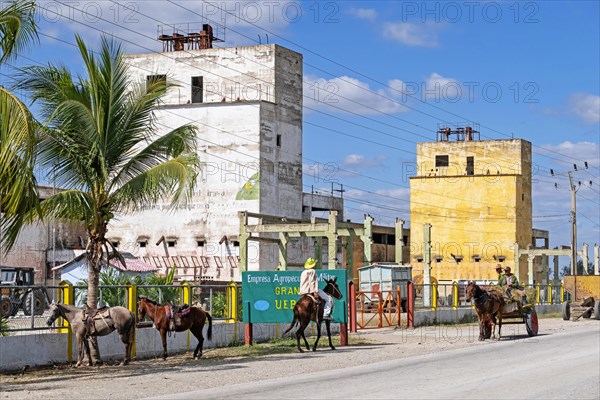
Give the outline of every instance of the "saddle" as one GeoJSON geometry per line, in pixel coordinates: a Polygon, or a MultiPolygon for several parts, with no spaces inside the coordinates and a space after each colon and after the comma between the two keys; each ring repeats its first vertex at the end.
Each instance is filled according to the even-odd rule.
{"type": "Polygon", "coordinates": [[[90,307],[86,305],[82,310],[83,314],[83,320],[86,327],[87,336],[91,336],[96,333],[95,320],[110,318],[109,307],[104,306],[98,309],[90,307]]]}
{"type": "Polygon", "coordinates": [[[320,297],[316,298],[312,294],[308,293],[303,295],[303,296],[309,297],[312,301],[316,303],[317,305],[320,304],[321,300],[321,298],[320,297]]]}
{"type": "Polygon", "coordinates": [[[166,310],[166,315],[169,320],[169,331],[175,331],[176,327],[175,323],[173,319],[173,315],[178,314],[182,317],[185,317],[189,315],[191,311],[191,307],[187,304],[180,305],[169,305],[165,306],[166,310]]]}

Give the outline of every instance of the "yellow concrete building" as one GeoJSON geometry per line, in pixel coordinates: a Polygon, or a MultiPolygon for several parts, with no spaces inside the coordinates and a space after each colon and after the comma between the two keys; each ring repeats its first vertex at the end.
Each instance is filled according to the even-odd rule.
{"type": "Polygon", "coordinates": [[[525,248],[532,243],[532,228],[531,143],[521,139],[491,140],[478,140],[478,132],[468,127],[453,129],[445,128],[438,131],[437,142],[417,143],[417,175],[410,178],[410,251],[414,277],[423,273],[424,261],[424,224],[431,224],[431,277],[441,282],[469,279],[497,280],[495,268],[498,264],[511,267],[521,282],[527,282],[527,261],[522,259],[518,266],[514,265],[514,243],[518,244],[520,248],[525,248]]]}

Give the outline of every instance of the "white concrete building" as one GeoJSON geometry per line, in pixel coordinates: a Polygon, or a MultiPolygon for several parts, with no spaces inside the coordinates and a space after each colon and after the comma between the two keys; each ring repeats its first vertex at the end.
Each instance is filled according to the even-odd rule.
{"type": "MultiPolygon", "coordinates": [[[[156,115],[159,129],[166,131],[190,123],[198,127],[198,150],[203,166],[191,204],[186,208],[171,212],[167,210],[168,200],[134,215],[118,215],[109,226],[108,237],[120,250],[132,253],[162,267],[176,265],[181,278],[225,281],[242,278],[238,267],[239,243],[239,210],[299,219],[303,217],[302,163],[302,55],[274,44],[258,46],[175,51],[127,56],[132,81],[143,83],[150,79],[165,79],[179,86],[169,89],[163,105],[156,115]]],[[[253,243],[249,251],[249,270],[274,269],[278,263],[277,245],[253,243]]],[[[343,210],[341,199],[337,198],[335,209],[343,210]]],[[[306,250],[312,245],[307,243],[297,245],[306,250]]]]}

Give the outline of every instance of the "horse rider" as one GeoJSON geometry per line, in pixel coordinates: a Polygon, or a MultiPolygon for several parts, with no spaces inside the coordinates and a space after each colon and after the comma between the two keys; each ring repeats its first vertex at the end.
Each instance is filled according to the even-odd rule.
{"type": "Polygon", "coordinates": [[[304,265],[305,270],[302,273],[300,279],[300,294],[303,295],[308,294],[313,295],[315,300],[321,298],[324,302],[324,308],[323,319],[327,320],[331,319],[331,312],[332,304],[330,296],[318,287],[318,282],[315,270],[316,262],[313,258],[308,258],[304,265]]]}

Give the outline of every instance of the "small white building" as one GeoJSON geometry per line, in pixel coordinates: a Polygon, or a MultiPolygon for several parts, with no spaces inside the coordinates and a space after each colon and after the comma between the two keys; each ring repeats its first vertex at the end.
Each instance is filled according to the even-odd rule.
{"type": "MultiPolygon", "coordinates": [[[[316,195],[307,194],[306,205],[303,209],[302,162],[302,55],[278,45],[270,44],[244,47],[185,49],[182,43],[171,42],[174,36],[167,36],[165,50],[180,50],[127,56],[131,81],[143,83],[153,79],[164,79],[179,86],[169,89],[163,105],[157,113],[157,126],[165,132],[185,124],[194,124],[198,129],[197,146],[202,165],[193,199],[185,208],[168,212],[169,199],[134,215],[119,215],[109,224],[108,239],[121,251],[129,252],[165,270],[173,266],[180,268],[195,268],[201,271],[201,280],[229,281],[240,280],[239,263],[239,211],[246,211],[298,219],[310,216],[310,205],[319,202],[316,195]]],[[[248,253],[250,270],[276,269],[278,263],[277,245],[253,242],[248,253]]],[[[288,254],[299,262],[312,248],[312,242],[299,240],[288,254]]],[[[342,215],[343,206],[340,198],[334,196],[328,203],[342,215]]]]}

